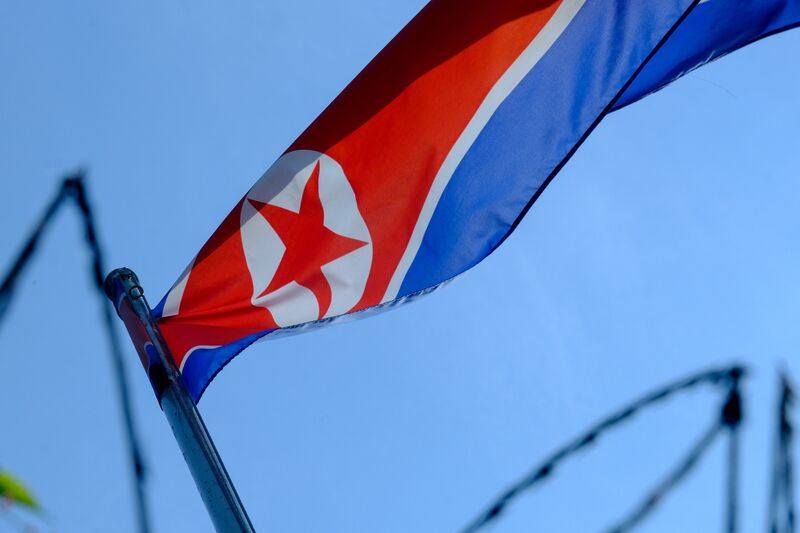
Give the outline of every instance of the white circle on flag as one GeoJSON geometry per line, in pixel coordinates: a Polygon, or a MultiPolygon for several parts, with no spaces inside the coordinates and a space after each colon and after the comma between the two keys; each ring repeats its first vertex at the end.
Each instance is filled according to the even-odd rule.
{"type": "MultiPolygon", "coordinates": [[[[246,262],[253,282],[252,305],[268,308],[279,327],[285,327],[346,313],[354,307],[362,297],[371,268],[373,247],[368,228],[359,210],[356,196],[341,166],[331,157],[316,151],[296,150],[285,154],[272,165],[246,195],[241,211],[241,235],[246,262]],[[292,234],[290,242],[284,242],[280,233],[286,228],[274,227],[256,206],[267,204],[272,213],[278,208],[300,215],[305,191],[316,170],[318,191],[310,191],[314,196],[316,192],[324,214],[323,226],[336,236],[361,242],[356,249],[320,266],[311,265],[311,269],[320,270],[330,289],[330,304],[324,314],[320,316],[320,303],[313,289],[295,280],[266,292],[287,255],[287,247],[311,247],[301,253],[314,254],[314,248],[321,244],[313,241],[313,236],[292,234]]],[[[303,272],[297,272],[298,279],[303,279],[303,272]]],[[[280,276],[286,277],[286,266],[280,276]]]]}

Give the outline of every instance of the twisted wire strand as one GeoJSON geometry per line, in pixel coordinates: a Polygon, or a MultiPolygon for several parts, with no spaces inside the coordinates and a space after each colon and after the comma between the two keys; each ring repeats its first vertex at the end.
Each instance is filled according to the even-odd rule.
{"type": "Polygon", "coordinates": [[[66,197],[65,190],[62,185],[53,197],[14,261],[11,267],[0,284],[0,324],[8,309],[18,281],[21,275],[37,248],[40,239],[56,214],[66,197]]]}
{"type": "Polygon", "coordinates": [[[603,419],[577,438],[572,440],[552,454],[542,463],[519,481],[506,490],[467,526],[463,529],[463,533],[474,533],[499,517],[509,504],[520,495],[548,477],[560,463],[582,449],[596,442],[601,435],[630,418],[645,408],[661,402],[675,394],[705,384],[716,385],[725,384],[729,387],[745,374],[745,369],[739,365],[725,368],[702,372],[674,382],[645,395],[613,414],[603,419]]]}
{"type": "Polygon", "coordinates": [[[615,526],[609,528],[606,533],[626,533],[631,531],[659,506],[667,495],[678,486],[698,463],[701,458],[723,430],[723,425],[716,420],[695,443],[690,450],[657,486],[642,500],[640,504],[615,526]]]}
{"type": "Polygon", "coordinates": [[[84,240],[89,250],[91,258],[91,277],[101,304],[101,310],[109,345],[113,372],[117,387],[118,400],[122,414],[134,484],[136,514],[140,533],[150,533],[150,522],[145,489],[146,477],[146,469],[140,442],[135,427],[133,412],[125,369],[123,352],[109,303],[103,289],[104,256],[99,242],[93,209],[89,201],[85,185],[85,177],[83,172],[79,172],[65,178],[54,197],[50,202],[0,284],[0,325],[7,312],[21,275],[33,257],[40,240],[62,206],[68,201],[72,201],[79,211],[84,228],[84,240]]]}
{"type": "Polygon", "coordinates": [[[729,455],[726,512],[727,530],[731,533],[736,530],[736,517],[737,503],[736,499],[738,480],[738,465],[737,440],[742,418],[741,396],[738,386],[739,376],[734,374],[731,380],[727,397],[720,410],[720,414],[694,444],[689,451],[640,503],[637,507],[615,526],[609,529],[607,533],[629,533],[661,504],[668,494],[675,490],[686,477],[697,465],[716,439],[724,430],[728,430],[732,453],[729,455]]]}
{"type": "Polygon", "coordinates": [[[773,455],[772,477],[768,513],[768,530],[772,533],[795,533],[795,524],[793,469],[793,462],[792,453],[794,438],[794,429],[790,413],[794,403],[795,394],[790,380],[786,372],[781,372],[779,377],[780,393],[778,404],[776,434],[773,455]]]}

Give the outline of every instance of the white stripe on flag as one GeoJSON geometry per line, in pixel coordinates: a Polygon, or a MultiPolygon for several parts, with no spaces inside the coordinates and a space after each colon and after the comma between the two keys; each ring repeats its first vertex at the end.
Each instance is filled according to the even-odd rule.
{"type": "Polygon", "coordinates": [[[188,280],[188,279],[196,259],[195,257],[186,268],[178,280],[168,293],[166,299],[162,314],[162,317],[167,317],[176,315],[179,313],[180,305],[188,280]]]}

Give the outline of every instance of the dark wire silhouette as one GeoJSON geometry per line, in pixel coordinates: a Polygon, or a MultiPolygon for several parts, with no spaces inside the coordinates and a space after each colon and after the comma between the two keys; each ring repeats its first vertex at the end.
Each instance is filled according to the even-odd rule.
{"type": "Polygon", "coordinates": [[[726,509],[726,532],[735,533],[738,529],[739,466],[740,462],[739,455],[741,436],[741,424],[743,417],[741,394],[739,386],[739,374],[732,375],[728,397],[722,409],[721,422],[728,432],[728,468],[726,498],[727,502],[726,509]]]}
{"type": "Polygon", "coordinates": [[[795,522],[792,455],[794,430],[790,415],[790,411],[794,403],[794,390],[786,373],[782,372],[780,376],[780,395],[778,405],[778,412],[776,434],[773,457],[771,488],[768,513],[769,521],[769,532],[774,533],[793,533],[795,529],[795,522]]]}
{"type": "Polygon", "coordinates": [[[0,285],[0,324],[5,315],[11,300],[17,280],[19,276],[33,254],[37,246],[39,239],[55,214],[63,202],[65,197],[65,189],[62,185],[58,190],[56,195],[48,205],[45,211],[8,272],[0,285]]]}
{"type": "Polygon", "coordinates": [[[145,491],[146,471],[139,441],[136,431],[121,346],[110,307],[103,288],[103,275],[105,271],[102,250],[98,242],[97,231],[92,210],[86,192],[83,173],[79,172],[64,179],[55,196],[48,205],[9,271],[0,285],[0,324],[8,309],[14,290],[22,272],[33,256],[41,237],[62,205],[67,201],[72,201],[81,214],[84,226],[84,237],[92,258],[92,277],[101,305],[101,309],[108,339],[114,376],[117,386],[118,401],[122,412],[134,484],[136,512],[140,533],[150,533],[150,522],[145,491]]]}
{"type": "Polygon", "coordinates": [[[631,531],[638,525],[660,504],[670,491],[676,487],[697,464],[703,455],[721,432],[723,428],[717,420],[706,430],[692,447],[689,452],[676,466],[637,506],[637,507],[616,525],[608,529],[608,533],[625,533],[631,531]]]}
{"type": "MultiPolygon", "coordinates": [[[[642,397],[621,410],[604,419],[582,435],[567,444],[548,457],[543,463],[503,493],[464,529],[464,533],[474,533],[499,517],[511,501],[549,476],[562,461],[584,448],[596,442],[599,437],[608,430],[629,419],[644,408],[660,402],[676,393],[690,389],[702,384],[725,386],[728,394],[720,420],[715,421],[714,425],[692,449],[690,453],[641,505],[640,509],[634,512],[613,531],[625,531],[637,523],[656,507],[656,505],[663,497],[662,491],[670,491],[688,473],[719,432],[726,427],[738,427],[741,419],[741,401],[738,387],[739,379],[745,375],[744,368],[738,366],[704,372],[675,382],[642,397]]],[[[729,495],[734,494],[733,504],[728,503],[728,521],[735,520],[735,489],[729,489],[729,495]],[[733,508],[734,518],[729,514],[733,508]]],[[[737,476],[729,475],[729,482],[736,482],[737,476]]]]}
{"type": "Polygon", "coordinates": [[[719,414],[686,455],[653,490],[642,500],[640,504],[617,525],[609,529],[608,533],[626,533],[632,530],[662,502],[664,498],[678,486],[693,469],[718,436],[725,430],[729,430],[728,480],[726,510],[726,531],[733,533],[737,528],[738,459],[738,435],[742,418],[741,396],[738,384],[740,374],[732,371],[728,394],[719,414]]]}

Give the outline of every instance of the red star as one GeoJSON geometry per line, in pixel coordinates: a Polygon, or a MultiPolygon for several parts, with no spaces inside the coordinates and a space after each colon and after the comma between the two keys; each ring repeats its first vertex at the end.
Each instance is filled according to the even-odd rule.
{"type": "Polygon", "coordinates": [[[268,287],[261,293],[260,297],[272,292],[294,281],[312,291],[317,299],[319,310],[318,318],[322,318],[327,312],[332,300],[331,288],[321,269],[325,265],[366,245],[367,242],[343,236],[332,231],[324,225],[324,211],[319,196],[319,179],[320,165],[318,161],[305,187],[298,213],[279,207],[249,199],[250,203],[267,221],[276,232],[286,248],[278,268],[268,287]]]}

